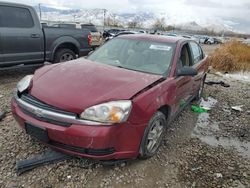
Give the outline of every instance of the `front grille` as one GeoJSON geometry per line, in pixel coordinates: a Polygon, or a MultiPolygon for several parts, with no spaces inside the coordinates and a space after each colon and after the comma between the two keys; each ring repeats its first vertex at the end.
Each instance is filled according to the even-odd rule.
{"type": "Polygon", "coordinates": [[[60,109],[56,107],[54,107],[43,102],[33,96],[26,93],[25,93],[21,95],[21,99],[28,103],[40,108],[54,112],[55,112],[67,115],[76,116],[76,114],[74,113],[65,111],[60,109]]]}
{"type": "MultiPolygon", "coordinates": [[[[76,114],[70,112],[64,111],[60,109],[47,104],[34,97],[26,93],[21,95],[21,100],[22,100],[32,105],[42,109],[66,115],[76,116],[76,114]]],[[[66,122],[58,121],[51,119],[43,117],[40,117],[36,115],[36,114],[29,111],[24,108],[21,107],[22,111],[26,114],[40,121],[41,121],[57,125],[65,127],[70,127],[71,125],[71,123],[66,122]]]]}

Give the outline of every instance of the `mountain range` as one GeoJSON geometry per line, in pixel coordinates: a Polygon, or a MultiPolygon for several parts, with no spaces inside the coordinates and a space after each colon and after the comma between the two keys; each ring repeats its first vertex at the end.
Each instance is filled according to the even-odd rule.
{"type": "Polygon", "coordinates": [[[178,29],[196,31],[211,30],[216,32],[229,31],[234,30],[230,26],[225,23],[212,20],[203,20],[201,24],[196,21],[192,21],[192,20],[184,22],[179,20],[177,15],[170,15],[165,12],[160,13],[156,13],[148,11],[141,11],[134,13],[116,13],[109,11],[105,9],[74,9],[53,7],[43,6],[35,6],[36,10],[39,14],[41,10],[42,19],[40,20],[47,21],[72,22],[88,23],[92,23],[96,25],[102,26],[104,22],[104,13],[105,15],[105,19],[106,25],[119,25],[128,26],[132,22],[136,22],[140,27],[150,29],[157,20],[164,20],[166,26],[169,25],[173,26],[178,29]]]}

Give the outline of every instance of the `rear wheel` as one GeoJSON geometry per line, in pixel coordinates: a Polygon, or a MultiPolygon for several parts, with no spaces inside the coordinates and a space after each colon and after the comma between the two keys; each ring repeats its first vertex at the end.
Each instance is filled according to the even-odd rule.
{"type": "Polygon", "coordinates": [[[62,49],[57,50],[56,55],[55,53],[54,63],[64,62],[76,59],[76,55],[73,51],[69,49],[64,48],[62,49]]]}
{"type": "Polygon", "coordinates": [[[162,142],[167,125],[166,117],[165,116],[162,112],[158,111],[152,116],[152,117],[150,120],[148,125],[144,132],[140,148],[140,156],[138,156],[142,159],[146,159],[151,157],[156,154],[162,142]]]}

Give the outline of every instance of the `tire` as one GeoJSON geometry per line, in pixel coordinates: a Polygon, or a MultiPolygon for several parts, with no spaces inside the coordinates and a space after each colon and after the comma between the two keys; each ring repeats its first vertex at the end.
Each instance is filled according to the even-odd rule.
{"type": "Polygon", "coordinates": [[[140,159],[147,159],[155,155],[157,152],[162,142],[164,135],[164,134],[166,131],[167,125],[167,121],[165,116],[162,112],[158,111],[152,116],[152,117],[149,122],[148,125],[145,130],[144,133],[141,143],[140,147],[139,156],[140,159]]]}
{"type": "Polygon", "coordinates": [[[195,100],[198,101],[202,98],[204,89],[205,80],[206,76],[205,76],[202,81],[200,85],[199,90],[198,90],[196,95],[195,100]]]}
{"type": "Polygon", "coordinates": [[[56,63],[69,61],[75,59],[76,59],[76,55],[72,50],[64,48],[60,49],[58,49],[55,54],[55,57],[53,63],[56,63]]]}

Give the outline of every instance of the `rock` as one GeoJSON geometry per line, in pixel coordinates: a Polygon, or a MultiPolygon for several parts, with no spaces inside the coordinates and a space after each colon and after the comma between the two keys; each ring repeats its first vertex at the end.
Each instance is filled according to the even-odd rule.
{"type": "Polygon", "coordinates": [[[4,118],[6,113],[0,110],[0,121],[4,118]]]}

